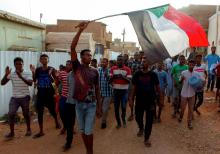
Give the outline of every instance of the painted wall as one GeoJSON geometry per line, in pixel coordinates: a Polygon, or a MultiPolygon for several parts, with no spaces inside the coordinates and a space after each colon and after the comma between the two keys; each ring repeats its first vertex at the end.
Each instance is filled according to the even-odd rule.
{"type": "Polygon", "coordinates": [[[17,46],[23,46],[27,47],[34,48],[34,51],[45,51],[45,30],[36,28],[34,27],[28,26],[13,22],[2,19],[0,19],[0,51],[5,51],[9,50],[10,47],[14,45],[17,46]]]}
{"type": "Polygon", "coordinates": [[[209,24],[208,35],[208,39],[210,46],[208,48],[208,53],[212,53],[211,52],[212,41],[216,42],[214,43],[217,48],[216,49],[217,52],[216,53],[220,55],[220,11],[218,14],[218,24],[217,23],[217,14],[216,14],[209,18],[209,24]],[[217,43],[216,40],[216,36],[217,38],[217,43]],[[216,26],[218,25],[218,27],[216,26]],[[218,35],[217,33],[218,31],[218,35]]]}

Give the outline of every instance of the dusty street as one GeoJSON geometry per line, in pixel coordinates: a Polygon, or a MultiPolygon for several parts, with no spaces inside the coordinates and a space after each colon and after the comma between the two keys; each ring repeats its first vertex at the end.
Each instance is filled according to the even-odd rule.
{"type": "MultiPolygon", "coordinates": [[[[200,110],[202,114],[201,116],[194,114],[194,122],[193,120],[194,130],[187,130],[186,113],[182,123],[178,123],[176,119],[171,119],[171,104],[166,103],[162,117],[162,123],[158,123],[154,124],[151,138],[152,144],[152,148],[146,148],[143,143],[143,138],[138,138],[136,135],[138,129],[135,121],[129,122],[127,124],[127,128],[122,128],[118,130],[115,129],[116,124],[114,120],[113,106],[111,106],[108,122],[108,128],[104,130],[100,130],[100,120],[96,120],[94,147],[95,154],[168,154],[195,154],[199,153],[210,154],[215,154],[220,153],[220,113],[218,113],[218,103],[215,103],[214,94],[208,93],[205,98],[205,102],[200,110]]],[[[52,119],[49,115],[45,115],[45,136],[39,139],[32,139],[32,137],[24,137],[25,131],[25,125],[16,125],[16,136],[14,140],[10,141],[4,141],[4,135],[8,130],[8,125],[0,125],[0,154],[58,154],[63,153],[61,148],[65,141],[65,136],[58,135],[59,131],[55,129],[52,119]]],[[[74,137],[73,147],[67,153],[83,154],[86,152],[79,133],[77,133],[74,137]]],[[[38,129],[36,122],[32,122],[32,127],[33,133],[36,133],[38,129]]]]}

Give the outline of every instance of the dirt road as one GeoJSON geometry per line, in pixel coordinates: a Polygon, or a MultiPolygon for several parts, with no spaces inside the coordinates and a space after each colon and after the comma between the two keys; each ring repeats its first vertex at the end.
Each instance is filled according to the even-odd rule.
{"type": "MultiPolygon", "coordinates": [[[[171,119],[171,104],[166,103],[162,117],[162,123],[158,123],[154,124],[151,138],[152,144],[152,148],[146,148],[143,143],[143,138],[138,138],[136,135],[138,129],[135,121],[129,122],[127,124],[127,128],[115,129],[116,123],[114,119],[113,106],[111,107],[108,122],[108,128],[104,130],[100,130],[100,120],[96,120],[96,125],[94,137],[94,153],[97,154],[166,154],[213,154],[220,153],[220,113],[218,113],[218,104],[214,100],[214,94],[206,94],[205,101],[201,109],[202,116],[195,115],[193,123],[194,129],[188,131],[186,119],[186,113],[182,123],[178,123],[176,119],[171,119]]],[[[30,137],[24,137],[25,131],[25,125],[16,125],[16,136],[14,140],[5,142],[3,136],[8,130],[8,125],[0,125],[0,154],[59,154],[63,153],[61,148],[65,141],[65,136],[58,135],[59,131],[55,129],[52,119],[49,115],[45,115],[45,136],[39,139],[33,139],[30,137]]],[[[65,153],[85,154],[85,149],[79,133],[74,136],[74,141],[72,149],[65,153]]],[[[36,133],[38,129],[37,123],[32,122],[33,133],[36,133]]]]}

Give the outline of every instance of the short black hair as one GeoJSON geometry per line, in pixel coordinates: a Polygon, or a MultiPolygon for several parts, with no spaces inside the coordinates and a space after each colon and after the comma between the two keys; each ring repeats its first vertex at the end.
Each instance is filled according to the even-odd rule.
{"type": "Polygon", "coordinates": [[[46,54],[42,54],[41,53],[40,58],[46,57],[44,58],[48,58],[50,57],[46,54]]]}
{"type": "Polygon", "coordinates": [[[123,58],[123,56],[121,54],[116,57],[118,58],[123,58]]]}
{"type": "Polygon", "coordinates": [[[211,49],[216,49],[216,46],[212,46],[211,49]]]}
{"type": "Polygon", "coordinates": [[[103,58],[102,60],[106,60],[107,62],[110,61],[106,58],[103,58]]]}
{"type": "Polygon", "coordinates": [[[181,57],[185,58],[185,56],[183,55],[179,55],[178,59],[179,58],[181,58],[181,57]]]}
{"type": "Polygon", "coordinates": [[[71,65],[72,61],[71,60],[67,60],[66,63],[70,63],[71,65]]]}
{"type": "Polygon", "coordinates": [[[187,62],[189,63],[191,63],[195,64],[195,60],[191,59],[187,62]]]}
{"type": "Polygon", "coordinates": [[[97,59],[92,59],[91,61],[95,63],[97,63],[97,59]]]}
{"type": "Polygon", "coordinates": [[[86,53],[84,52],[91,52],[91,50],[89,49],[83,49],[85,50],[81,50],[80,55],[81,56],[82,56],[86,53]]]}
{"type": "Polygon", "coordinates": [[[19,61],[20,62],[24,63],[23,62],[23,59],[20,57],[16,57],[14,60],[14,64],[19,61]]]}
{"type": "Polygon", "coordinates": [[[202,57],[202,54],[198,54],[194,57],[202,57]]]}

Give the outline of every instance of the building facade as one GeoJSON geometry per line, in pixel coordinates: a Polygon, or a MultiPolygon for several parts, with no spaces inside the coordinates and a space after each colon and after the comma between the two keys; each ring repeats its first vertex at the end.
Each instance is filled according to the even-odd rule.
{"type": "Polygon", "coordinates": [[[0,46],[0,51],[44,51],[45,49],[45,32],[46,26],[42,24],[13,14],[8,12],[2,11],[0,9],[0,39],[1,37],[0,46]]]}

